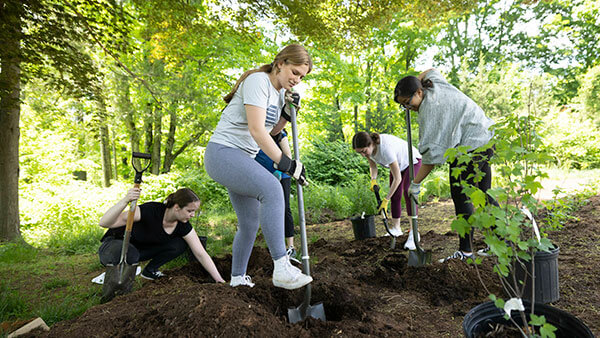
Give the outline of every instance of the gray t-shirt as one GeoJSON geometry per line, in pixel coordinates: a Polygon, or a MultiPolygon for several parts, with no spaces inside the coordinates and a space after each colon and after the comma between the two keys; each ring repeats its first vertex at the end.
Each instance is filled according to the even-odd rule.
{"type": "MultiPolygon", "coordinates": [[[[408,142],[393,135],[385,134],[380,134],[380,144],[378,145],[376,154],[369,157],[376,163],[389,168],[390,164],[397,161],[400,171],[404,171],[409,166],[408,151],[408,142]]],[[[421,156],[418,150],[413,145],[412,150],[413,154],[413,163],[416,163],[421,156]]]]}
{"type": "Polygon", "coordinates": [[[446,80],[437,70],[433,69],[425,74],[424,79],[432,80],[433,88],[425,88],[425,94],[418,111],[419,135],[419,150],[422,155],[423,164],[441,164],[446,162],[444,154],[447,149],[459,146],[468,146],[472,150],[482,146],[489,142],[494,133],[489,129],[493,122],[474,101],[450,84],[446,80]]]}
{"type": "Polygon", "coordinates": [[[210,140],[212,142],[224,145],[230,147],[239,148],[254,158],[260,149],[250,133],[248,123],[245,107],[246,104],[256,106],[266,110],[265,128],[269,133],[280,118],[281,110],[284,104],[285,89],[277,90],[270,81],[268,73],[262,72],[257,72],[250,75],[241,83],[230,102],[223,111],[219,122],[210,140]]]}

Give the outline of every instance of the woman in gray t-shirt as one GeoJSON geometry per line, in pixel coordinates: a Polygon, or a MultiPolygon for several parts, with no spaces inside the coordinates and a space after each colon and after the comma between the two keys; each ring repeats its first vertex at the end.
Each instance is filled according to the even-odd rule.
{"type": "Polygon", "coordinates": [[[272,283],[277,287],[289,289],[297,289],[311,282],[312,278],[304,274],[290,263],[284,244],[284,204],[283,191],[279,182],[273,175],[254,159],[260,149],[278,165],[277,169],[288,174],[303,184],[306,180],[303,165],[283,154],[272,137],[281,131],[289,119],[289,104],[299,105],[299,96],[292,93],[290,89],[300,82],[312,69],[312,61],[307,51],[301,45],[293,44],[282,49],[271,63],[244,73],[237,82],[232,90],[224,99],[228,104],[223,111],[219,122],[206,148],[204,159],[206,171],[210,177],[227,188],[230,199],[238,219],[238,228],[233,242],[232,257],[231,286],[254,286],[250,276],[246,275],[247,266],[259,226],[260,226],[274,263],[272,283]]]}
{"type": "MultiPolygon", "coordinates": [[[[484,192],[490,188],[492,179],[489,159],[493,154],[493,148],[488,148],[480,152],[476,149],[486,146],[493,136],[493,132],[488,129],[493,125],[492,121],[475,102],[451,84],[434,68],[421,73],[418,77],[408,76],[401,79],[396,86],[394,94],[394,100],[409,109],[418,112],[419,134],[419,150],[422,156],[422,165],[408,191],[418,197],[421,182],[425,179],[435,166],[446,162],[445,153],[448,149],[466,145],[470,152],[477,152],[474,160],[466,164],[450,163],[450,180],[451,194],[455,207],[456,216],[462,215],[466,218],[473,213],[473,207],[462,190],[461,181],[467,181],[471,184],[480,188],[484,192]],[[469,176],[480,170],[485,174],[481,182],[475,182],[469,176]],[[453,169],[460,166],[465,168],[456,179],[452,174],[453,169]]],[[[473,231],[460,239],[459,250],[450,256],[439,261],[444,263],[450,259],[465,260],[474,256],[471,246],[473,231]]],[[[478,251],[482,255],[487,255],[487,249],[478,251]]],[[[497,203],[489,197],[490,203],[497,203]]]]}

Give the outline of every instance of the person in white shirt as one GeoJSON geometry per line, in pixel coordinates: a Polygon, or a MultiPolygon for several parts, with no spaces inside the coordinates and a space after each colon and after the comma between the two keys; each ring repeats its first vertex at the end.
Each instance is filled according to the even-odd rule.
{"type": "MultiPolygon", "coordinates": [[[[381,165],[390,169],[390,187],[388,193],[381,203],[378,207],[378,214],[383,210],[387,210],[388,203],[391,201],[392,220],[392,225],[389,230],[392,235],[399,236],[403,234],[400,224],[402,195],[404,196],[407,213],[410,218],[411,212],[408,190],[410,185],[409,170],[409,161],[408,142],[393,135],[361,132],[354,135],[352,142],[352,146],[355,151],[368,159],[371,179],[370,186],[372,192],[377,184],[376,180],[378,172],[377,164],[381,165]]],[[[417,149],[413,146],[412,150],[414,174],[418,172],[421,166],[421,155],[417,149]]],[[[409,232],[408,239],[404,246],[406,249],[415,250],[416,248],[413,237],[410,233],[411,228],[408,226],[409,232]]]]}

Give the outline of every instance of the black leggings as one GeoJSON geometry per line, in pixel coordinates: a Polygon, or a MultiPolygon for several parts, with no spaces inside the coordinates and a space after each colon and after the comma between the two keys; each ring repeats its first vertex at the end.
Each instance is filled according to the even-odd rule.
{"type": "MultiPolygon", "coordinates": [[[[157,271],[159,267],[176,258],[186,250],[187,244],[184,239],[180,237],[176,237],[169,241],[169,242],[151,245],[138,245],[137,247],[130,243],[127,254],[126,260],[128,264],[135,264],[141,261],[151,260],[146,267],[149,271],[157,271]]],[[[109,264],[115,265],[120,262],[123,240],[112,237],[107,237],[102,243],[98,251],[100,262],[105,266],[109,264]]]]}
{"type": "MultiPolygon", "coordinates": [[[[465,181],[472,185],[477,187],[485,193],[491,186],[492,176],[491,168],[489,164],[489,160],[493,155],[494,151],[492,147],[483,152],[477,153],[470,162],[458,164],[456,160],[450,164],[449,168],[450,176],[449,180],[451,193],[455,208],[455,213],[457,216],[461,215],[466,219],[473,214],[473,205],[469,202],[468,198],[462,191],[462,182],[465,181]],[[485,174],[481,181],[474,183],[474,177],[468,177],[475,174],[476,168],[485,174]],[[452,174],[453,168],[465,167],[465,169],[456,179],[452,174]]],[[[471,241],[473,233],[473,228],[471,232],[464,237],[460,237],[459,242],[459,250],[466,252],[472,252],[471,241]]],[[[486,194],[489,203],[497,206],[499,204],[492,198],[486,194]]]]}
{"type": "Polygon", "coordinates": [[[290,206],[291,178],[281,178],[281,184],[283,189],[285,205],[285,238],[293,237],[295,233],[294,228],[294,222],[290,206]]]}

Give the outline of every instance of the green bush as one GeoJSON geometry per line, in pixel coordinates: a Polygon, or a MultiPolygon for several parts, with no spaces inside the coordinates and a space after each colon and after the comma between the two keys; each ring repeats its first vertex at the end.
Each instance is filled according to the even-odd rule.
{"type": "Polygon", "coordinates": [[[302,155],[301,160],[306,168],[308,180],[331,185],[342,185],[356,180],[356,178],[362,175],[368,175],[369,171],[368,162],[363,158],[351,149],[350,145],[340,140],[331,142],[320,139],[316,139],[306,150],[302,155]]]}

